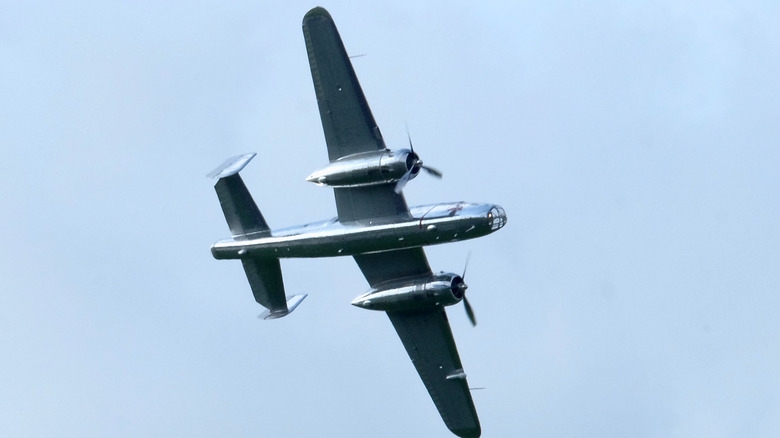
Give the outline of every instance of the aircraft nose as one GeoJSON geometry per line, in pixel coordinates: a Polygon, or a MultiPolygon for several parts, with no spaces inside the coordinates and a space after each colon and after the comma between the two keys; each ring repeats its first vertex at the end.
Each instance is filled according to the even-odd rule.
{"type": "Polygon", "coordinates": [[[495,231],[501,228],[506,224],[507,220],[506,214],[503,208],[495,204],[490,210],[487,216],[491,227],[491,231],[495,231]]]}

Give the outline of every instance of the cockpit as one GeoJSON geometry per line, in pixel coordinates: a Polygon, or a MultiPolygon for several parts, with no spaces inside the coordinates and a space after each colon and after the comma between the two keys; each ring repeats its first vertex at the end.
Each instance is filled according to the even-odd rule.
{"type": "Polygon", "coordinates": [[[499,229],[505,225],[507,220],[506,215],[504,209],[499,206],[495,205],[490,210],[487,216],[491,227],[491,231],[495,231],[499,229]]]}

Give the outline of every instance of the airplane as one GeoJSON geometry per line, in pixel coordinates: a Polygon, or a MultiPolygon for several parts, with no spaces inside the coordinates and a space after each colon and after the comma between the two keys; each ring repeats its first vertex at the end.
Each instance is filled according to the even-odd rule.
{"type": "Polygon", "coordinates": [[[463,438],[480,437],[481,427],[444,307],[463,302],[469,319],[476,324],[471,307],[466,299],[465,273],[433,273],[422,247],[485,236],[501,228],[508,222],[505,212],[499,205],[457,202],[408,207],[402,192],[407,183],[425,169],[435,176],[441,173],[425,166],[410,144],[410,149],[391,150],[387,148],[371,112],[333,19],[325,9],[316,6],[304,16],[302,26],[330,163],[307,178],[311,183],[334,188],[337,218],[284,229],[271,230],[239,174],[256,153],[250,153],[230,158],[207,176],[217,179],[215,189],[232,236],[212,244],[211,253],[217,259],[237,259],[241,261],[256,301],[267,309],[259,316],[264,319],[280,318],[292,312],[307,295],[286,296],[279,260],[283,258],[302,258],[352,256],[371,287],[350,304],[366,309],[386,312],[445,424],[455,434],[463,438]]]}

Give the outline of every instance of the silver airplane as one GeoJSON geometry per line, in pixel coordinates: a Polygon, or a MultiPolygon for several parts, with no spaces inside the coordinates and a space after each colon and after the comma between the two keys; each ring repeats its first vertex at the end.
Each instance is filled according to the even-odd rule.
{"type": "Polygon", "coordinates": [[[303,20],[303,31],[330,162],[326,167],[311,174],[306,180],[334,189],[338,218],[279,230],[270,229],[238,173],[256,154],[246,154],[229,159],[208,176],[218,179],[215,188],[232,237],[216,243],[210,248],[215,259],[240,259],[256,301],[267,309],[260,317],[267,319],[283,317],[293,311],[307,295],[285,296],[279,258],[353,256],[371,288],[351,302],[358,307],[386,312],[447,427],[460,437],[480,437],[481,429],[469,388],[444,308],[463,301],[469,319],[475,324],[473,313],[465,297],[467,287],[461,274],[432,272],[422,247],[484,236],[503,227],[508,219],[499,205],[460,202],[440,203],[409,208],[402,193],[405,184],[424,169],[439,177],[438,171],[426,167],[411,147],[393,151],[387,148],[372,115],[334,22],[326,10],[318,7],[308,11],[303,20]]]}

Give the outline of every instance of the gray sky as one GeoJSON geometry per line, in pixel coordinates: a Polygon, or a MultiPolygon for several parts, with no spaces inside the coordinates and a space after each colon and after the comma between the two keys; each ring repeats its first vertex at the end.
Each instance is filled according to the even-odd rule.
{"type": "MultiPolygon", "coordinates": [[[[355,68],[387,142],[393,149],[406,146],[405,122],[424,161],[446,172],[441,182],[421,175],[405,191],[410,205],[457,200],[499,203],[507,210],[510,224],[495,235],[427,250],[433,269],[458,272],[472,250],[467,282],[480,325],[472,330],[460,305],[447,311],[471,385],[487,388],[473,393],[485,436],[775,437],[780,433],[780,269],[779,188],[780,10],[775,2],[654,2],[471,2],[325,3],[355,59],[355,68]]],[[[272,228],[335,216],[332,192],[303,180],[328,161],[299,23],[312,4],[295,1],[273,6],[247,2],[0,2],[0,124],[3,249],[0,256],[0,435],[28,437],[247,436],[450,437],[386,316],[348,305],[369,287],[350,258],[282,261],[287,291],[310,295],[290,318],[262,322],[239,262],[212,260],[208,245],[229,234],[207,173],[229,156],[255,150],[259,155],[242,173],[272,228]]]]}

